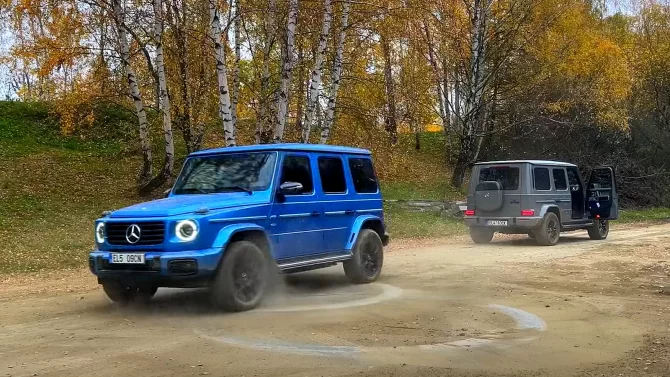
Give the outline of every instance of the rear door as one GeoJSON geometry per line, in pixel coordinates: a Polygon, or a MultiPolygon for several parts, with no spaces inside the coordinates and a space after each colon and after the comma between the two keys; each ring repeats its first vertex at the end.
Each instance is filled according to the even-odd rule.
{"type": "Polygon", "coordinates": [[[504,164],[502,165],[479,165],[475,172],[471,184],[474,185],[473,194],[469,199],[469,207],[475,209],[476,216],[487,218],[511,218],[520,216],[521,208],[521,197],[522,183],[521,176],[526,173],[522,171],[526,168],[523,164],[504,164]]]}
{"type": "Polygon", "coordinates": [[[614,170],[610,167],[600,167],[593,170],[587,185],[587,202],[586,204],[589,218],[593,219],[614,220],[618,219],[618,197],[614,170]]]}

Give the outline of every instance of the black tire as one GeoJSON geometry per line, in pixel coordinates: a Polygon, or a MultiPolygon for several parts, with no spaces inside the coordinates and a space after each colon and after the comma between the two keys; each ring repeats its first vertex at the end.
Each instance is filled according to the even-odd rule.
{"type": "Polygon", "coordinates": [[[596,220],[592,226],[587,229],[590,239],[595,240],[603,240],[607,238],[609,231],[609,222],[606,220],[596,220]]]}
{"type": "Polygon", "coordinates": [[[536,237],[533,231],[529,231],[531,232],[528,232],[528,237],[532,239],[535,239],[536,237]]]}
{"type": "Polygon", "coordinates": [[[146,304],[151,300],[157,291],[158,288],[154,286],[132,286],[126,285],[116,282],[103,282],[103,289],[109,299],[115,303],[122,305],[137,304],[146,304]]]}
{"type": "Polygon", "coordinates": [[[375,231],[368,229],[362,229],[360,232],[353,250],[353,255],[352,259],[348,260],[343,263],[344,271],[347,277],[355,284],[362,284],[374,282],[380,276],[383,263],[383,245],[380,237],[375,231]]]}
{"type": "Polygon", "coordinates": [[[472,241],[477,244],[489,244],[493,238],[494,234],[494,231],[490,229],[482,227],[471,227],[469,230],[472,241]]]}
{"type": "Polygon", "coordinates": [[[533,231],[535,235],[537,243],[542,246],[554,246],[559,242],[561,229],[560,222],[557,215],[549,211],[545,216],[540,224],[538,228],[533,231]]]}
{"type": "Polygon", "coordinates": [[[236,241],[228,246],[211,286],[210,292],[212,304],[217,307],[226,311],[237,312],[250,310],[258,306],[262,300],[267,285],[269,268],[269,261],[266,255],[255,243],[248,241],[236,241]]]}

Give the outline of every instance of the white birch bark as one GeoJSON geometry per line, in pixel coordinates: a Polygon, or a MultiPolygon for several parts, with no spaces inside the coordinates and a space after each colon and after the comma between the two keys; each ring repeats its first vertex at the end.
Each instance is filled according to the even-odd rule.
{"type": "Polygon", "coordinates": [[[171,177],[173,173],[174,163],[174,146],[172,130],[171,112],[170,101],[167,88],[167,83],[164,60],[163,45],[162,41],[164,25],[163,10],[163,4],[162,0],[152,0],[155,20],[154,23],[154,34],[156,53],[156,67],[159,80],[159,88],[160,108],[163,118],[163,127],[165,143],[165,159],[163,173],[165,177],[171,177]]]}
{"type": "Polygon", "coordinates": [[[144,183],[150,179],[152,174],[152,156],[150,142],[148,136],[148,126],[147,117],[137,79],[137,75],[130,63],[130,49],[125,22],[125,11],[121,4],[121,0],[113,0],[113,9],[117,26],[119,40],[121,60],[122,66],[125,72],[129,88],[129,93],[133,101],[136,115],[139,122],[139,135],[143,158],[143,166],[140,175],[140,181],[144,183]]]}
{"type": "Polygon", "coordinates": [[[209,4],[210,18],[210,25],[211,37],[214,43],[216,58],[216,69],[218,82],[219,104],[219,116],[223,123],[225,143],[226,147],[236,146],[235,133],[235,126],[231,114],[231,102],[225,63],[225,53],[223,43],[221,37],[221,32],[220,11],[217,4],[217,0],[208,0],[209,4]]]}
{"type": "Polygon", "coordinates": [[[326,144],[329,138],[334,122],[337,97],[341,79],[343,64],[343,59],[344,47],[348,26],[348,21],[351,5],[350,1],[345,1],[343,4],[343,9],[341,19],[341,28],[336,47],[336,53],[331,76],[332,85],[323,124],[320,140],[320,144],[326,144]]]}
{"type": "Polygon", "coordinates": [[[324,0],[325,7],[322,30],[320,36],[318,48],[316,52],[314,67],[312,71],[308,91],[308,99],[302,133],[302,142],[308,143],[316,112],[317,102],[319,95],[319,91],[321,84],[325,53],[327,45],[327,41],[330,31],[332,20],[332,0],[324,0]]]}
{"type": "Polygon", "coordinates": [[[290,86],[295,59],[294,60],[295,50],[295,35],[298,13],[299,0],[289,0],[289,7],[287,27],[287,33],[286,50],[282,67],[282,71],[279,96],[277,109],[277,121],[274,132],[273,139],[274,144],[282,141],[287,119],[289,102],[289,94],[290,86]]]}
{"type": "Polygon", "coordinates": [[[234,26],[234,45],[235,55],[232,80],[233,82],[232,96],[231,113],[234,130],[237,126],[237,108],[239,100],[240,86],[240,70],[241,48],[241,15],[240,0],[234,0],[235,15],[234,26]]]}

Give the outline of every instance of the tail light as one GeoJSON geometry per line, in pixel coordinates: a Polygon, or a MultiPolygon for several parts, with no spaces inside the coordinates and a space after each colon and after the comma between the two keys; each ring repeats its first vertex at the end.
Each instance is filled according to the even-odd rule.
{"type": "Polygon", "coordinates": [[[475,216],[475,210],[465,210],[464,214],[466,215],[464,216],[475,216]]]}
{"type": "Polygon", "coordinates": [[[535,213],[534,209],[530,209],[526,210],[521,210],[521,216],[526,216],[526,217],[530,216],[534,216],[535,214],[535,213]]]}

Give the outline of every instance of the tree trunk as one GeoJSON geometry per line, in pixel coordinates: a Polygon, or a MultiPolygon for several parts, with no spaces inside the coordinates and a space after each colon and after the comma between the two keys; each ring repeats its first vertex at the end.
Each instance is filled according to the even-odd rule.
{"type": "Polygon", "coordinates": [[[134,104],[135,112],[139,122],[139,134],[143,160],[143,165],[139,175],[139,180],[142,185],[151,179],[152,173],[152,156],[150,142],[148,136],[148,126],[147,117],[138,83],[136,74],[130,63],[130,49],[129,42],[127,38],[125,19],[125,12],[121,5],[120,0],[113,0],[113,9],[118,31],[121,59],[121,63],[126,75],[129,88],[129,92],[134,104]]]}
{"type": "Polygon", "coordinates": [[[386,92],[387,111],[386,118],[386,130],[389,134],[391,138],[391,142],[393,145],[397,144],[398,139],[398,135],[396,114],[396,110],[395,87],[392,74],[392,63],[389,39],[382,34],[381,39],[384,58],[384,72],[386,92]]]}
{"type": "Polygon", "coordinates": [[[265,26],[266,32],[265,41],[263,51],[263,61],[261,79],[261,84],[259,100],[259,104],[257,122],[256,143],[266,143],[270,141],[269,132],[269,127],[272,122],[269,115],[270,111],[270,98],[272,94],[270,92],[270,66],[272,49],[276,36],[276,23],[273,17],[277,11],[276,0],[269,0],[269,8],[266,14],[265,26]]]}
{"type": "Polygon", "coordinates": [[[226,147],[236,146],[235,133],[235,127],[231,115],[231,102],[225,63],[225,52],[221,36],[220,12],[217,4],[217,0],[209,0],[211,38],[213,39],[216,56],[216,69],[218,82],[219,104],[219,116],[223,123],[225,143],[226,147]]]}
{"type": "Polygon", "coordinates": [[[332,0],[324,0],[324,14],[322,30],[320,35],[319,44],[315,56],[314,67],[311,74],[306,110],[301,139],[303,143],[308,143],[316,112],[317,102],[319,95],[319,91],[322,80],[322,74],[327,43],[332,21],[332,0]]]}
{"type": "Polygon", "coordinates": [[[328,102],[320,139],[320,144],[327,144],[332,128],[334,124],[336,104],[341,78],[343,66],[343,57],[344,47],[348,25],[348,21],[351,5],[350,1],[344,1],[343,6],[340,35],[337,42],[336,53],[331,74],[331,88],[330,95],[328,102]]]}
{"type": "Polygon", "coordinates": [[[306,88],[305,76],[305,72],[304,57],[303,48],[302,44],[299,44],[298,53],[298,60],[297,60],[300,64],[298,70],[298,86],[296,106],[296,114],[295,129],[301,132],[303,125],[304,107],[306,91],[304,88],[306,88]]]}
{"type": "Polygon", "coordinates": [[[174,166],[174,145],[172,131],[171,111],[169,95],[168,94],[162,41],[164,25],[163,10],[163,4],[162,0],[152,0],[155,20],[154,27],[154,34],[156,53],[156,66],[159,79],[160,95],[160,108],[163,118],[163,126],[165,145],[165,159],[162,174],[166,179],[172,177],[174,166]]]}
{"type": "Polygon", "coordinates": [[[234,0],[235,8],[234,33],[234,43],[235,55],[233,71],[233,81],[231,113],[232,117],[233,127],[237,128],[238,113],[237,109],[239,100],[240,88],[240,71],[241,49],[241,9],[240,0],[234,0]]]}
{"type": "Polygon", "coordinates": [[[286,43],[283,65],[282,63],[282,72],[279,96],[277,110],[277,121],[273,137],[273,143],[279,143],[282,141],[285,129],[288,112],[290,84],[291,84],[292,72],[294,67],[295,41],[295,34],[298,12],[298,0],[289,0],[289,6],[286,43]]]}

